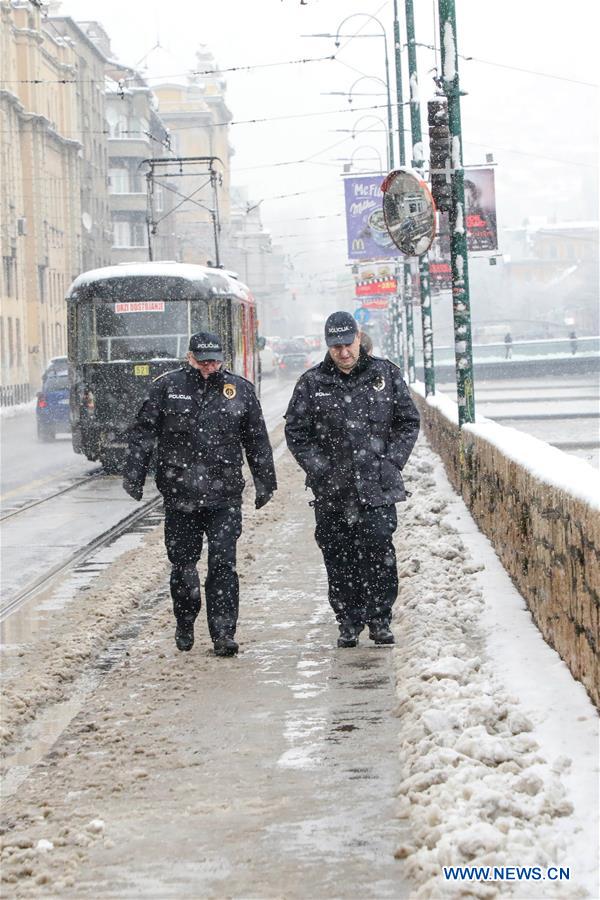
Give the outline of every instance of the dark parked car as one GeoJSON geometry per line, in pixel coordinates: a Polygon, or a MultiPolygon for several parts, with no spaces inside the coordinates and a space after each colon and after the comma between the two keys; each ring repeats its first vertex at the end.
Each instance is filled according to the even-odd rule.
{"type": "Polygon", "coordinates": [[[57,367],[50,365],[42,377],[42,389],[37,394],[36,415],[38,439],[45,442],[54,440],[57,432],[69,432],[71,429],[69,411],[69,383],[68,372],[65,367],[57,367]]]}

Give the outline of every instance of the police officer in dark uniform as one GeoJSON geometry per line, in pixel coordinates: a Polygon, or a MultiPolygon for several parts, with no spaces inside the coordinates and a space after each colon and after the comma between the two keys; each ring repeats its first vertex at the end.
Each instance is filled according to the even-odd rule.
{"type": "Polygon", "coordinates": [[[356,647],[361,630],[367,624],[370,638],[377,644],[394,644],[390,623],[398,588],[396,560],[392,537],[397,526],[396,503],[406,499],[401,472],[413,448],[419,429],[419,416],[403,380],[401,370],[390,361],[368,355],[361,346],[356,321],[347,311],[330,314],[325,326],[325,338],[329,350],[323,362],[301,375],[286,413],[286,441],[291,452],[306,474],[306,484],[313,490],[316,525],[315,538],[323,554],[329,582],[329,600],[339,625],[338,647],[356,647]]]}
{"type": "Polygon", "coordinates": [[[191,336],[186,365],[156,378],[131,430],[122,486],[135,499],[140,500],[153,452],[156,444],[156,483],[165,501],[165,544],[172,567],[170,586],[177,626],[174,639],[179,650],[191,650],[194,640],[194,622],[201,608],[199,579],[196,566],[201,554],[204,535],[208,542],[208,573],[205,586],[207,616],[210,635],[217,655],[230,656],[237,653],[238,645],[234,639],[238,616],[239,584],[236,569],[236,543],[242,531],[241,503],[244,484],[242,473],[242,447],[245,452],[256,489],[255,505],[258,510],[269,501],[277,487],[271,447],[259,402],[249,381],[224,369],[222,343],[216,334],[200,332],[191,336]]]}

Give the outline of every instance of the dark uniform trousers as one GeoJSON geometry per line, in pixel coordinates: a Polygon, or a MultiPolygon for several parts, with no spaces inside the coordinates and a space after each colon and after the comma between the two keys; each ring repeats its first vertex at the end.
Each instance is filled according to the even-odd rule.
{"type": "Polygon", "coordinates": [[[395,505],[372,507],[357,504],[349,515],[348,507],[342,503],[321,497],[314,500],[316,522],[315,539],[323,554],[329,582],[329,601],[339,624],[348,623],[359,626],[375,622],[390,625],[392,614],[392,608],[398,594],[398,580],[395,549],[391,538],[397,526],[397,515],[395,505]]]}
{"type": "Polygon", "coordinates": [[[240,506],[210,507],[191,512],[185,512],[166,506],[165,511],[165,541],[168,557],[172,565],[170,585],[174,614],[178,621],[195,621],[201,608],[201,599],[199,578],[196,566],[201,556],[204,534],[208,542],[208,570],[205,586],[206,609],[210,636],[213,641],[220,637],[233,637],[236,629],[239,607],[239,581],[236,569],[236,545],[242,530],[242,515],[240,506]]]}

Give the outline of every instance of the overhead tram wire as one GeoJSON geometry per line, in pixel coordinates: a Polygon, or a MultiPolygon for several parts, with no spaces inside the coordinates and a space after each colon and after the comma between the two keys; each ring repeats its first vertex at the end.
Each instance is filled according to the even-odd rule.
{"type": "MultiPolygon", "coordinates": [[[[373,104],[363,107],[347,108],[306,113],[300,113],[287,115],[268,117],[256,118],[244,120],[232,120],[228,122],[214,123],[214,127],[221,127],[227,125],[234,125],[259,124],[287,120],[330,115],[352,112],[367,111],[373,109],[385,109],[388,104],[373,104]]],[[[176,132],[193,129],[199,127],[196,125],[189,125],[178,128],[169,129],[172,132],[176,132]]]]}
{"type": "MultiPolygon", "coordinates": [[[[260,124],[279,121],[349,113],[354,113],[376,109],[386,108],[386,104],[373,104],[365,107],[344,108],[333,110],[328,110],[269,117],[265,117],[243,120],[235,120],[213,123],[214,127],[233,126],[252,124],[260,124]]],[[[90,134],[107,136],[111,133],[107,129],[97,130],[79,130],[61,131],[61,136],[90,134]]],[[[169,134],[185,130],[192,130],[199,127],[196,124],[177,128],[169,128],[169,134]]],[[[0,129],[0,133],[13,133],[6,129],[0,129]]],[[[158,138],[151,138],[158,143],[163,143],[158,138]]],[[[127,132],[127,134],[138,134],[138,132],[127,132]]]]}
{"type": "MultiPolygon", "coordinates": [[[[132,71],[134,74],[113,80],[116,85],[141,78],[146,82],[150,80],[164,80],[191,75],[197,76],[208,75],[217,75],[258,69],[292,65],[306,64],[316,62],[333,61],[336,55],[329,55],[324,57],[289,60],[273,63],[265,63],[242,66],[225,67],[207,70],[190,70],[183,72],[151,76],[142,75],[125,65],[122,69],[132,71]]],[[[105,86],[106,79],[89,79],[66,78],[62,79],[13,79],[0,81],[0,86],[10,84],[41,84],[45,85],[58,84],[93,84],[105,86]]],[[[152,85],[146,84],[151,90],[152,85]]]]}
{"type": "MultiPolygon", "coordinates": [[[[532,75],[594,88],[598,89],[600,84],[567,77],[554,74],[501,63],[459,53],[458,57],[466,61],[471,61],[490,66],[502,68],[532,75]]],[[[415,42],[416,46],[431,50],[437,54],[437,48],[433,45],[419,42],[415,42]]],[[[408,46],[405,43],[404,47],[408,46]]]]}

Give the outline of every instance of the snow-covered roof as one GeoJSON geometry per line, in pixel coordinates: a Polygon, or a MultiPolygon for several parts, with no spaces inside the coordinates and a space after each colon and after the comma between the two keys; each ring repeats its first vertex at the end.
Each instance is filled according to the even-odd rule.
{"type": "Polygon", "coordinates": [[[78,276],[70,286],[68,294],[92,282],[133,277],[156,277],[177,278],[193,282],[203,282],[213,293],[234,296],[240,299],[248,299],[249,291],[245,284],[239,281],[233,272],[217,268],[199,265],[181,263],[173,261],[158,261],[156,262],[141,262],[123,263],[119,265],[103,267],[85,272],[78,276]]]}

